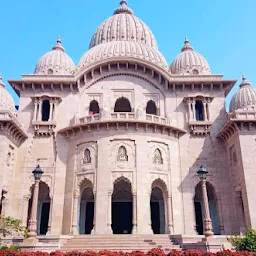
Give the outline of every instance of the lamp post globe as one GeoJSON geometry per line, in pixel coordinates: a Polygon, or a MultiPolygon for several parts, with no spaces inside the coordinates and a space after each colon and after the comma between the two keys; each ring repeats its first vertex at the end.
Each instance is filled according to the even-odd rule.
{"type": "Polygon", "coordinates": [[[40,180],[43,173],[44,173],[38,164],[37,167],[33,170],[32,174],[33,173],[35,180],[40,180]]]}
{"type": "Polygon", "coordinates": [[[201,166],[197,172],[198,175],[201,181],[206,181],[208,172],[206,168],[202,166],[201,166]]]}

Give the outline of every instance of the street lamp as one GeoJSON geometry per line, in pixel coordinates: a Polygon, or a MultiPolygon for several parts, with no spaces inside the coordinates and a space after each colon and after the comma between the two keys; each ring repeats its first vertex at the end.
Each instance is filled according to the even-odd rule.
{"type": "Polygon", "coordinates": [[[38,201],[39,189],[39,185],[41,177],[44,172],[42,170],[38,164],[37,166],[32,173],[33,173],[35,181],[33,196],[32,206],[31,215],[29,222],[28,228],[29,232],[28,233],[28,237],[36,237],[37,233],[37,215],[38,201]]]}
{"type": "Polygon", "coordinates": [[[206,168],[202,166],[201,166],[197,172],[198,175],[201,181],[202,194],[203,198],[204,210],[204,220],[205,232],[204,230],[205,237],[210,237],[214,235],[213,231],[212,230],[212,223],[210,215],[208,198],[207,194],[206,181],[208,172],[206,168]]]}

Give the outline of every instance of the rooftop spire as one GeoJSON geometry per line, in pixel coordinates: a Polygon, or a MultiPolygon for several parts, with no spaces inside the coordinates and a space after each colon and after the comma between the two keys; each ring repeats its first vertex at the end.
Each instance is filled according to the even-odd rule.
{"type": "Polygon", "coordinates": [[[4,85],[2,78],[2,75],[0,73],[0,86],[5,87],[5,83],[4,85]]]}
{"type": "Polygon", "coordinates": [[[62,42],[60,37],[59,35],[56,43],[53,47],[52,50],[60,50],[64,52],[65,50],[63,46],[62,47],[62,42]]]}
{"type": "Polygon", "coordinates": [[[193,50],[193,48],[189,43],[188,37],[186,35],[185,38],[184,45],[181,50],[182,52],[186,50],[193,50]]]}
{"type": "Polygon", "coordinates": [[[240,84],[240,88],[245,86],[248,85],[246,86],[251,86],[251,83],[247,81],[246,77],[243,73],[242,78],[242,83],[240,84]]]}
{"type": "Polygon", "coordinates": [[[129,14],[133,15],[133,11],[127,6],[128,4],[126,0],[121,0],[120,3],[120,7],[118,8],[114,11],[114,15],[117,14],[126,13],[124,14],[129,14]]]}

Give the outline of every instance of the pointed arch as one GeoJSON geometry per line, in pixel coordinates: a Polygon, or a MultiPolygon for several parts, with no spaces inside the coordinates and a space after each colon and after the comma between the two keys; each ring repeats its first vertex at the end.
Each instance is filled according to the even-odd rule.
{"type": "Polygon", "coordinates": [[[153,115],[157,115],[157,107],[155,101],[151,100],[150,99],[147,103],[146,109],[146,113],[149,114],[153,115]]]}
{"type": "Polygon", "coordinates": [[[158,164],[159,165],[163,164],[163,159],[161,150],[158,148],[156,149],[155,149],[154,153],[153,162],[154,164],[158,164]]]}
{"type": "Polygon", "coordinates": [[[89,115],[99,114],[100,112],[99,104],[98,101],[94,100],[93,99],[90,103],[89,110],[89,115]]]}
{"type": "Polygon", "coordinates": [[[87,147],[84,152],[84,156],[83,161],[84,164],[91,164],[91,153],[89,149],[87,147]]]}
{"type": "Polygon", "coordinates": [[[130,112],[132,111],[130,102],[127,98],[123,97],[121,97],[117,99],[115,103],[114,112],[130,112]]]}
{"type": "Polygon", "coordinates": [[[117,161],[120,162],[128,161],[128,157],[127,150],[124,146],[120,146],[118,150],[117,157],[117,161]]]}

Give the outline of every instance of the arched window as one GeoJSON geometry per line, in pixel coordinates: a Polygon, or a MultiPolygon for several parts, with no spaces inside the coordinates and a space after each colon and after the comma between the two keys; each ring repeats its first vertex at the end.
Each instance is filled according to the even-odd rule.
{"type": "Polygon", "coordinates": [[[153,100],[149,100],[147,104],[146,111],[147,114],[156,115],[157,115],[157,108],[156,104],[153,100]]]}
{"type": "Polygon", "coordinates": [[[84,152],[84,157],[83,162],[84,164],[88,164],[91,163],[91,156],[89,148],[88,150],[87,148],[84,152]]]}
{"type": "Polygon", "coordinates": [[[42,105],[42,121],[49,121],[50,115],[50,104],[49,100],[43,100],[42,105]]]}
{"type": "Polygon", "coordinates": [[[118,151],[117,160],[117,161],[121,162],[126,161],[128,161],[128,157],[126,148],[123,146],[121,146],[118,151]]]}
{"type": "Polygon", "coordinates": [[[117,100],[115,104],[114,112],[131,112],[131,107],[130,103],[128,99],[124,97],[122,97],[118,99],[117,100]]]}
{"type": "Polygon", "coordinates": [[[96,100],[92,100],[90,103],[89,111],[89,115],[94,114],[92,115],[100,113],[99,105],[97,101],[96,100]]]}
{"type": "Polygon", "coordinates": [[[201,100],[196,100],[195,107],[196,120],[199,121],[203,121],[204,119],[203,108],[203,104],[201,100]]]}
{"type": "Polygon", "coordinates": [[[158,149],[156,149],[154,153],[153,163],[156,164],[163,164],[163,160],[161,151],[158,149]]]}

